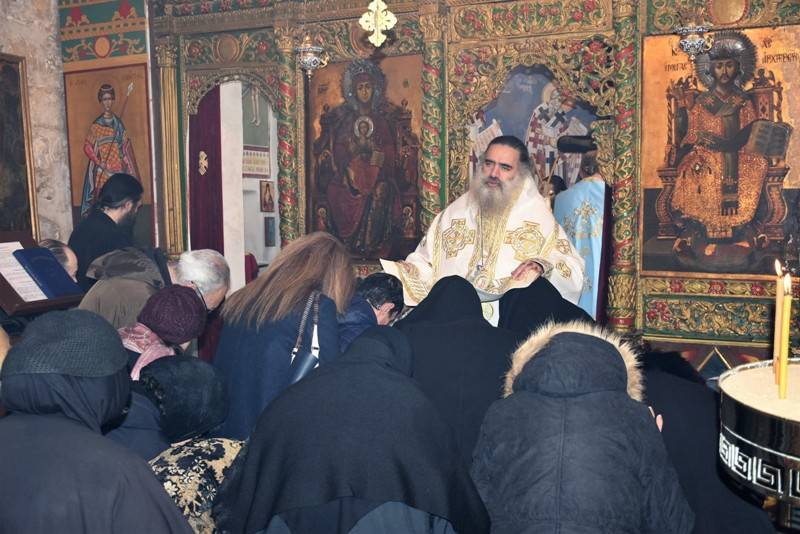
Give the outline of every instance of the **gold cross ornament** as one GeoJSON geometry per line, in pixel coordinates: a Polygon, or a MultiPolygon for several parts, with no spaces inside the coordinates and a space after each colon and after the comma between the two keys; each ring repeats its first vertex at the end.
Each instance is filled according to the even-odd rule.
{"type": "Polygon", "coordinates": [[[396,16],[387,9],[387,5],[381,0],[373,0],[368,6],[368,10],[360,18],[359,22],[362,28],[368,32],[373,32],[367,39],[376,47],[380,47],[386,39],[385,31],[387,31],[394,27],[397,22],[396,16]]]}

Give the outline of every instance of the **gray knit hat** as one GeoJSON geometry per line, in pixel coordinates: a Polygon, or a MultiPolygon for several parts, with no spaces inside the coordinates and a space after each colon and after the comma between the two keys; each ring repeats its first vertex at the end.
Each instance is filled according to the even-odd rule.
{"type": "Polygon", "coordinates": [[[127,364],[128,357],[118,334],[108,322],[90,311],[74,309],[76,310],[49,312],[36,319],[27,326],[20,341],[11,348],[0,372],[0,380],[15,375],[46,374],[59,374],[80,377],[102,377],[115,374],[127,364]]]}

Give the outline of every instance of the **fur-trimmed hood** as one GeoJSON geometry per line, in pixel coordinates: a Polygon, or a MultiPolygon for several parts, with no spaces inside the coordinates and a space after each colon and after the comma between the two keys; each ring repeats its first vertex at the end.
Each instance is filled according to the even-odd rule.
{"type": "Polygon", "coordinates": [[[643,383],[636,352],[616,334],[609,332],[598,326],[582,321],[574,321],[569,323],[548,323],[535,332],[519,346],[512,357],[512,365],[505,378],[504,396],[509,397],[516,389],[532,390],[555,396],[568,396],[604,390],[624,389],[633,400],[641,401],[643,397],[643,383]]]}

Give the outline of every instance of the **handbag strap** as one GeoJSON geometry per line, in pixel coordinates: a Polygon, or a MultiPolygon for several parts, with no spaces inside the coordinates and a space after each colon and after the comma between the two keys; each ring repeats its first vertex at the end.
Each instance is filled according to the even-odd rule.
{"type": "Polygon", "coordinates": [[[316,330],[318,319],[318,306],[319,300],[317,291],[312,291],[305,305],[300,324],[297,339],[291,353],[291,360],[293,361],[302,343],[302,337],[304,332],[308,317],[313,307],[314,314],[312,318],[314,322],[314,326],[316,330]]]}
{"type": "Polygon", "coordinates": [[[320,344],[319,345],[318,334],[319,306],[319,293],[316,293],[314,298],[313,309],[313,328],[312,335],[311,352],[314,357],[319,358],[320,344]]]}

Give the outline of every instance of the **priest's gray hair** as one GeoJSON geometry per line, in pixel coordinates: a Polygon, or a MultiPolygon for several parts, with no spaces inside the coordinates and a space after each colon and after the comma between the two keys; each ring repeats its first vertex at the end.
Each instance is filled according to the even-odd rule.
{"type": "Polygon", "coordinates": [[[230,282],[230,269],[223,255],[213,249],[199,249],[182,253],[176,265],[177,278],[176,282],[183,285],[194,283],[201,294],[206,295],[222,288],[228,289],[230,282]]]}

